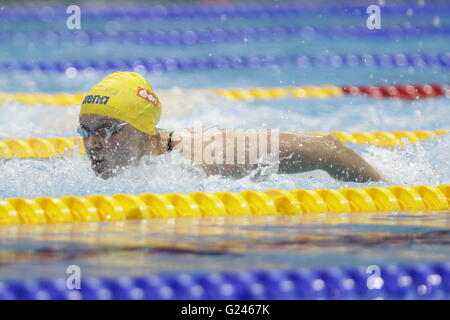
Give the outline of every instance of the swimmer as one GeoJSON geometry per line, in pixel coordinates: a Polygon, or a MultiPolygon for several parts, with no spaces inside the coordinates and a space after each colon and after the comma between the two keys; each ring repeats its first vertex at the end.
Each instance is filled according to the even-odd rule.
{"type": "Polygon", "coordinates": [[[250,157],[243,156],[251,153],[261,155],[263,151],[270,155],[269,161],[275,162],[278,173],[297,173],[314,170],[323,170],[336,179],[345,181],[362,182],[385,180],[380,174],[354,151],[333,136],[315,136],[294,132],[274,130],[265,130],[211,129],[198,128],[167,130],[156,128],[161,115],[161,104],[152,87],[143,76],[132,72],[114,72],[93,86],[82,102],[80,111],[78,133],[82,136],[85,149],[91,163],[91,167],[98,176],[105,179],[112,177],[125,169],[138,163],[146,155],[161,155],[173,152],[179,152],[195,164],[200,166],[209,175],[217,175],[241,177],[251,172],[260,165],[261,161],[250,161],[250,157]],[[268,146],[262,145],[260,141],[269,141],[268,146]],[[260,139],[252,139],[252,135],[260,139]]]}

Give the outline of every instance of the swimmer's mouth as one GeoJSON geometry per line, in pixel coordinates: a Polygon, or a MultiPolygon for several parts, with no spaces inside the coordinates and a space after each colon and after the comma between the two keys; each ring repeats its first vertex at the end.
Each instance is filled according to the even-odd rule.
{"type": "Polygon", "coordinates": [[[105,161],[105,159],[97,159],[91,158],[91,164],[93,169],[99,168],[98,167],[102,164],[101,163],[105,161]]]}

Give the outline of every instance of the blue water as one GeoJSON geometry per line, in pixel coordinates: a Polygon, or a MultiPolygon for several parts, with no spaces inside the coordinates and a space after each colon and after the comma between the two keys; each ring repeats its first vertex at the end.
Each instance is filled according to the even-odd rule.
{"type": "Polygon", "coordinates": [[[20,278],[28,279],[40,276],[65,278],[67,265],[76,264],[81,267],[83,276],[127,275],[132,276],[147,274],[151,272],[187,272],[255,269],[339,266],[364,266],[411,262],[449,261],[450,257],[447,247],[449,242],[448,226],[450,222],[448,213],[386,213],[374,215],[362,214],[333,214],[275,217],[175,219],[140,221],[43,226],[0,227],[2,240],[0,272],[0,279],[20,278]]]}
{"type": "MultiPolygon", "coordinates": [[[[163,270],[247,269],[256,265],[266,268],[335,265],[364,265],[418,261],[448,261],[449,213],[392,213],[370,215],[319,215],[314,218],[309,217],[257,220],[250,218],[239,220],[205,219],[88,224],[34,227],[0,227],[0,278],[17,278],[64,274],[66,264],[80,264],[88,274],[133,274],[163,270]]],[[[392,99],[378,100],[366,97],[344,97],[325,99],[282,99],[273,101],[234,102],[209,94],[201,93],[191,88],[313,85],[450,83],[448,68],[388,68],[366,67],[345,68],[321,67],[302,68],[285,66],[279,67],[185,71],[146,75],[161,98],[165,112],[159,126],[163,128],[177,128],[214,125],[230,128],[275,128],[305,132],[450,129],[449,99],[445,98],[404,101],[392,99]]],[[[0,198],[151,192],[233,191],[249,189],[333,188],[344,187],[430,184],[450,184],[450,134],[397,149],[352,145],[362,156],[389,179],[388,183],[362,184],[339,182],[319,171],[295,175],[273,175],[257,180],[246,177],[236,180],[220,177],[206,177],[203,172],[186,164],[173,164],[163,158],[154,159],[153,163],[140,166],[107,181],[95,177],[86,159],[77,155],[51,160],[0,160],[0,198]]],[[[396,38],[364,37],[327,38],[317,35],[312,38],[256,39],[186,46],[139,45],[110,42],[86,43],[70,38],[54,43],[29,36],[28,32],[67,32],[64,18],[48,20],[0,20],[0,31],[19,32],[14,39],[0,41],[0,62],[76,61],[168,57],[184,58],[198,56],[283,54],[410,53],[450,52],[450,35],[409,36],[396,38]]],[[[304,25],[319,27],[351,26],[364,27],[366,15],[341,15],[328,13],[286,18],[237,18],[160,20],[154,21],[122,19],[82,20],[82,30],[68,32],[143,30],[159,30],[304,25]]],[[[79,107],[29,106],[6,102],[0,108],[0,139],[75,135],[79,107]]],[[[101,72],[78,73],[74,78],[64,74],[37,72],[4,72],[0,77],[0,92],[83,92],[108,74],[101,72]]],[[[383,16],[383,26],[431,27],[450,26],[447,14],[412,13],[383,16]]]]}

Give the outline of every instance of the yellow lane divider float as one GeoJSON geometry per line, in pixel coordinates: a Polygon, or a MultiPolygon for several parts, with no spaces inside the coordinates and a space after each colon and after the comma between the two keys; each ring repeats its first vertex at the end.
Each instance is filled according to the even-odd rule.
{"type": "MultiPolygon", "coordinates": [[[[302,87],[265,87],[242,89],[244,88],[224,88],[202,89],[189,89],[189,92],[208,93],[212,93],[231,100],[260,100],[258,99],[269,100],[283,98],[324,98],[332,96],[340,96],[344,94],[342,88],[335,86],[304,86],[302,87]]],[[[31,105],[52,105],[67,106],[80,104],[84,97],[85,93],[30,93],[12,93],[0,92],[0,104],[6,102],[14,102],[31,105]]],[[[159,93],[170,95],[171,90],[160,90],[159,93]]]]}
{"type": "Polygon", "coordinates": [[[0,159],[3,158],[9,159],[14,158],[43,158],[60,157],[67,152],[73,151],[75,149],[79,149],[80,154],[84,154],[84,147],[81,138],[77,137],[68,138],[57,137],[53,138],[46,138],[12,139],[0,140],[0,159]]]}
{"type": "Polygon", "coordinates": [[[437,186],[397,186],[308,190],[284,190],[221,192],[212,193],[198,192],[187,194],[176,193],[162,194],[147,193],[136,195],[127,194],[54,197],[42,197],[33,199],[15,198],[0,201],[0,225],[11,224],[36,224],[84,222],[135,220],[157,218],[177,218],[200,217],[285,215],[294,215],[314,213],[358,213],[400,211],[421,211],[426,210],[441,211],[450,209],[450,185],[441,185],[437,186]]]}
{"type": "Polygon", "coordinates": [[[83,99],[85,95],[84,93],[56,93],[52,94],[42,93],[10,93],[0,92],[0,103],[9,102],[15,102],[23,104],[32,105],[57,105],[62,106],[75,105],[80,104],[83,99]]]}
{"type": "Polygon", "coordinates": [[[305,86],[301,87],[283,87],[255,88],[243,89],[239,88],[221,89],[210,89],[211,92],[232,100],[270,100],[282,98],[294,98],[298,99],[303,98],[324,98],[336,96],[340,96],[344,94],[342,88],[335,86],[305,86]]]}
{"type": "MultiPolygon", "coordinates": [[[[296,99],[309,98],[327,98],[345,95],[365,95],[377,98],[392,98],[414,100],[421,98],[433,98],[443,96],[450,97],[450,91],[447,84],[440,85],[434,84],[420,84],[416,85],[396,86],[391,85],[373,86],[336,86],[332,85],[312,86],[261,87],[245,88],[197,88],[187,89],[175,88],[171,90],[158,90],[158,93],[163,97],[167,98],[178,93],[200,95],[203,93],[212,93],[225,98],[236,101],[241,100],[247,101],[260,100],[270,100],[286,98],[296,99]]],[[[0,103],[7,101],[33,105],[58,105],[62,106],[79,104],[82,100],[85,94],[80,92],[78,93],[69,93],[61,92],[52,94],[44,93],[14,93],[0,92],[0,103]]]]}
{"type": "MultiPolygon", "coordinates": [[[[46,138],[14,139],[0,140],[0,158],[10,159],[15,157],[18,158],[40,158],[61,157],[64,153],[78,148],[80,153],[84,155],[84,148],[81,138],[77,137],[68,138],[57,137],[53,138],[46,138]]],[[[361,144],[367,143],[378,146],[389,146],[402,145],[402,139],[406,139],[413,143],[433,137],[446,134],[450,131],[446,130],[429,131],[424,130],[420,131],[406,131],[384,132],[355,132],[351,133],[345,132],[332,132],[328,133],[314,132],[308,134],[315,135],[335,135],[340,141],[361,144]]]]}

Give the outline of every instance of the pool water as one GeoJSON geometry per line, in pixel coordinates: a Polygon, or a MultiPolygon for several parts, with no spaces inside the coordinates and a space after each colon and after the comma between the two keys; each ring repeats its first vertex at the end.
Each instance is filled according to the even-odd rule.
{"type": "Polygon", "coordinates": [[[166,272],[237,271],[252,269],[286,269],[298,267],[361,266],[449,261],[450,256],[448,249],[450,219],[447,212],[395,212],[372,214],[313,214],[298,216],[153,219],[155,220],[102,223],[84,223],[64,225],[5,227],[0,228],[2,239],[2,263],[1,274],[3,279],[8,278],[64,277],[68,265],[80,265],[84,275],[99,276],[141,276],[149,273],[166,272]]]}
{"type": "MultiPolygon", "coordinates": [[[[315,214],[291,217],[269,217],[178,219],[36,226],[0,226],[0,280],[63,276],[69,264],[78,264],[86,275],[138,275],[160,271],[195,272],[207,270],[243,270],[257,267],[268,269],[331,266],[363,266],[399,263],[450,261],[450,252],[446,249],[450,239],[450,212],[389,212],[365,214],[315,214]]],[[[228,128],[272,128],[305,132],[427,130],[449,129],[450,125],[449,97],[417,100],[377,99],[362,96],[321,99],[282,99],[270,101],[231,101],[221,97],[194,90],[198,88],[244,88],[266,86],[405,84],[414,83],[450,83],[449,67],[342,67],[316,66],[306,68],[274,65],[262,67],[144,73],[161,99],[164,110],[159,128],[181,128],[212,125],[228,128]]],[[[86,41],[79,34],[95,32],[219,29],[239,29],[252,27],[305,26],[328,28],[351,26],[364,29],[367,17],[363,12],[319,12],[285,17],[229,17],[185,19],[127,19],[122,17],[82,18],[82,30],[66,30],[64,15],[51,19],[0,19],[1,32],[12,32],[10,39],[0,39],[0,62],[43,62],[129,60],[148,58],[174,58],[292,54],[433,53],[450,52],[450,33],[420,33],[421,29],[450,27],[450,22],[444,13],[420,11],[391,13],[383,17],[383,28],[400,26],[417,28],[418,34],[403,36],[339,36],[329,37],[318,34],[264,39],[251,37],[228,41],[186,45],[154,45],[150,43],[130,43],[111,40],[86,41]],[[63,37],[53,38],[52,33],[63,32],[63,37]],[[31,32],[46,33],[40,38],[31,32]]],[[[150,164],[143,164],[107,181],[95,177],[85,157],[75,155],[49,160],[25,159],[0,160],[0,198],[154,192],[230,191],[304,188],[308,189],[398,185],[436,185],[450,183],[450,134],[412,144],[407,142],[401,149],[349,144],[387,178],[390,182],[354,183],[336,181],[321,171],[290,175],[270,175],[256,180],[248,176],[237,180],[216,176],[207,177],[202,171],[185,164],[171,164],[163,157],[157,158],[150,164]]],[[[0,108],[0,139],[61,136],[70,137],[76,134],[79,106],[29,106],[6,101],[0,108]]],[[[76,74],[38,71],[27,72],[17,70],[3,72],[0,78],[0,92],[84,92],[109,73],[90,70],[76,74]]]]}

